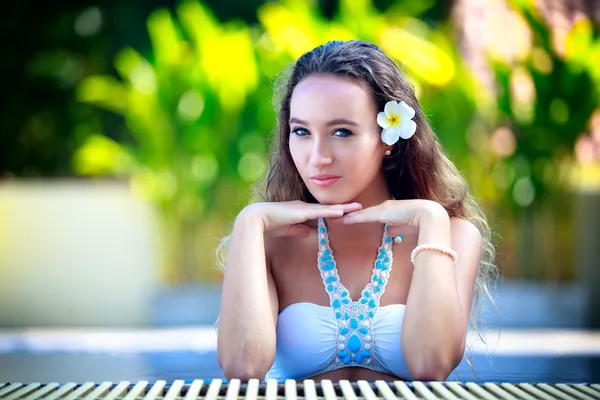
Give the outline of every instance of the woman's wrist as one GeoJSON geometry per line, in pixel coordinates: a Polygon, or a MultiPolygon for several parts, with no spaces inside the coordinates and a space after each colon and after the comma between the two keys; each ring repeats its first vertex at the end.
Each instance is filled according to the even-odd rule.
{"type": "Polygon", "coordinates": [[[247,229],[248,226],[254,226],[258,228],[263,232],[265,231],[265,222],[263,214],[259,209],[259,205],[255,203],[247,206],[239,213],[234,223],[234,229],[241,226],[245,227],[242,229],[247,229]]]}
{"type": "Polygon", "coordinates": [[[423,213],[420,219],[419,228],[418,245],[428,244],[445,247],[451,247],[451,240],[450,219],[448,214],[444,208],[437,203],[435,203],[425,208],[423,213]]]}

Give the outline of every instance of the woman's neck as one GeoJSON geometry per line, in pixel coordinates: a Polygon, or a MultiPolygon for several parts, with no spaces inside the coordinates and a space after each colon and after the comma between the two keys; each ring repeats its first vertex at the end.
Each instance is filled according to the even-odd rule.
{"type": "MultiPolygon", "coordinates": [[[[377,238],[377,242],[381,240],[384,224],[383,222],[373,222],[345,225],[341,218],[336,222],[325,221],[326,223],[329,235],[334,237],[334,240],[340,240],[346,242],[350,242],[358,240],[364,240],[367,238],[377,238]]],[[[381,179],[374,181],[372,185],[350,202],[357,202],[361,204],[363,209],[374,207],[379,205],[385,201],[393,199],[382,176],[381,179]]]]}

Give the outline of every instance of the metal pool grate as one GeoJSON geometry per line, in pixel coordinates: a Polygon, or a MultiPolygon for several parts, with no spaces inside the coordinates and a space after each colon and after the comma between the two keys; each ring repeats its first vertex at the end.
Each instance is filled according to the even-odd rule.
{"type": "Polygon", "coordinates": [[[218,378],[206,383],[201,380],[196,380],[188,384],[180,379],[168,385],[164,380],[153,383],[142,381],[136,383],[124,382],[117,383],[105,382],[98,384],[90,382],[82,384],[71,383],[63,384],[54,383],[42,384],[0,383],[0,399],[90,399],[115,400],[154,399],[171,400],[206,399],[230,400],[247,399],[299,400],[306,399],[330,400],[419,399],[558,399],[600,399],[600,384],[515,384],[440,382],[386,382],[382,381],[370,382],[364,381],[352,382],[346,381],[334,382],[327,380],[318,381],[310,380],[298,381],[288,380],[283,384],[271,380],[264,384],[254,379],[245,384],[236,379],[225,383],[218,378]]]}

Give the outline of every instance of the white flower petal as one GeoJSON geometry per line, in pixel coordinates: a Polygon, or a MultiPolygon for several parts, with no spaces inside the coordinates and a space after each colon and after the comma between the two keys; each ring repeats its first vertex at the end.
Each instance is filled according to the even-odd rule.
{"type": "Polygon", "coordinates": [[[390,128],[384,129],[382,130],[381,137],[382,141],[388,145],[392,145],[396,143],[398,140],[400,136],[400,132],[398,127],[392,127],[394,128],[390,128]]]}
{"type": "Polygon", "coordinates": [[[415,110],[406,103],[407,102],[401,101],[398,107],[399,111],[399,112],[403,120],[408,120],[412,119],[415,115],[415,110]]]}
{"type": "Polygon", "coordinates": [[[400,126],[399,129],[399,136],[404,139],[408,139],[413,136],[416,130],[416,124],[414,121],[410,120],[404,120],[400,126]]]}
{"type": "Polygon", "coordinates": [[[387,102],[384,109],[385,113],[388,116],[396,115],[400,115],[400,113],[399,106],[397,102],[393,100],[392,100],[388,102],[387,102]]]}
{"type": "Polygon", "coordinates": [[[384,129],[389,127],[391,123],[390,119],[388,117],[385,112],[379,112],[377,116],[377,122],[380,127],[384,128],[384,129]]]}

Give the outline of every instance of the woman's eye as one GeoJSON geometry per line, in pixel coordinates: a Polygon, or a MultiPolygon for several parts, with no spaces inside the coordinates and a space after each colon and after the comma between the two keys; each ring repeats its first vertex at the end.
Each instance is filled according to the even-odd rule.
{"type": "Polygon", "coordinates": [[[345,129],[341,128],[343,129],[338,129],[334,132],[335,136],[340,137],[344,137],[351,136],[352,134],[352,132],[347,129],[345,129]]]}
{"type": "Polygon", "coordinates": [[[298,136],[307,136],[309,133],[307,129],[303,128],[297,128],[293,130],[293,133],[298,136]]]}

